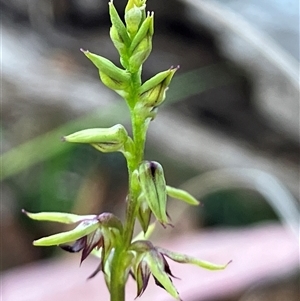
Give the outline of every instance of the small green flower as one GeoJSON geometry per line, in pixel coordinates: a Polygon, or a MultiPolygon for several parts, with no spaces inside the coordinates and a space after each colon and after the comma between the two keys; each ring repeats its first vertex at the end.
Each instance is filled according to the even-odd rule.
{"type": "Polygon", "coordinates": [[[63,250],[71,252],[77,252],[82,251],[81,262],[85,260],[90,253],[95,249],[98,250],[101,248],[103,253],[102,260],[106,259],[107,255],[115,244],[120,242],[123,229],[122,223],[117,217],[110,213],[103,213],[99,215],[84,215],[82,216],[73,214],[56,212],[51,212],[31,213],[24,210],[22,212],[32,219],[42,221],[51,221],[69,224],[80,223],[72,230],[56,234],[36,240],[32,243],[36,246],[60,246],[63,250]]]}
{"type": "Polygon", "coordinates": [[[166,96],[166,92],[176,71],[179,69],[179,65],[176,68],[172,67],[165,71],[159,73],[154,76],[145,82],[140,88],[140,100],[138,104],[146,107],[156,107],[160,105],[165,100],[166,96]]]}
{"type": "Polygon", "coordinates": [[[148,13],[146,18],[141,25],[138,31],[134,37],[131,43],[129,50],[129,56],[130,54],[128,70],[133,73],[138,71],[141,67],[150,54],[152,49],[152,39],[154,31],[154,12],[148,13]]]}
{"type": "Polygon", "coordinates": [[[126,12],[125,13],[125,18],[126,26],[127,30],[131,37],[134,37],[138,30],[143,20],[143,11],[145,10],[145,6],[139,7],[138,8],[135,4],[133,7],[126,12]]]}
{"type": "Polygon", "coordinates": [[[135,257],[131,273],[137,284],[137,297],[141,296],[147,287],[149,281],[150,275],[152,275],[157,285],[163,288],[171,295],[175,298],[180,300],[179,295],[170,277],[176,278],[172,273],[165,257],[167,257],[178,263],[187,263],[196,265],[209,270],[224,270],[231,261],[224,265],[217,265],[206,261],[200,260],[194,257],[174,252],[158,247],[154,247],[150,241],[144,240],[133,241],[129,250],[134,251],[135,257]]]}
{"type": "Polygon", "coordinates": [[[131,273],[137,284],[137,297],[141,296],[147,287],[149,281],[150,275],[152,275],[157,285],[163,288],[175,298],[180,300],[179,295],[170,277],[175,277],[172,273],[168,264],[162,253],[158,252],[151,242],[143,240],[144,241],[135,241],[131,246],[131,250],[136,251],[135,261],[131,273]]]}
{"type": "Polygon", "coordinates": [[[153,161],[144,161],[140,164],[139,171],[139,179],[141,190],[146,201],[152,212],[156,218],[164,227],[169,223],[169,219],[166,210],[167,199],[166,186],[163,169],[161,165],[157,162],[153,161]]]}
{"type": "Polygon", "coordinates": [[[132,147],[131,137],[130,139],[127,132],[123,125],[118,124],[108,128],[95,128],[83,130],[74,133],[66,136],[62,138],[64,142],[65,141],[73,143],[87,143],[91,145],[98,150],[105,153],[109,152],[124,151],[126,152],[126,148],[132,147]]]}
{"type": "Polygon", "coordinates": [[[128,65],[128,52],[131,41],[126,28],[117,11],[113,3],[113,1],[109,1],[109,12],[112,25],[110,29],[110,36],[113,43],[115,47],[118,51],[120,56],[120,60],[123,67],[127,69],[128,65]]]}
{"type": "Polygon", "coordinates": [[[129,72],[118,67],[109,60],[101,56],[94,54],[87,50],[80,49],[91,61],[98,69],[100,78],[103,84],[117,93],[122,96],[126,95],[128,89],[130,85],[130,76],[129,72]]]}

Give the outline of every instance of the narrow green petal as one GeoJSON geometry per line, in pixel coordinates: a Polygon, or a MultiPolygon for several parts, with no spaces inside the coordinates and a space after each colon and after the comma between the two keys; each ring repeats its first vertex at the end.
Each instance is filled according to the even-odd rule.
{"type": "Polygon", "coordinates": [[[22,212],[28,216],[30,218],[34,220],[43,221],[49,221],[70,224],[86,220],[93,219],[97,217],[96,215],[79,215],[67,213],[55,212],[50,212],[30,213],[23,209],[22,212]]]}
{"type": "Polygon", "coordinates": [[[176,199],[181,200],[191,205],[199,205],[200,203],[199,201],[186,191],[181,189],[175,188],[167,185],[166,188],[166,189],[168,196],[169,196],[176,199]]]}
{"type": "Polygon", "coordinates": [[[198,258],[193,257],[183,254],[172,252],[162,248],[161,248],[156,247],[157,251],[168,257],[174,261],[175,261],[179,263],[186,263],[193,264],[206,269],[211,270],[222,270],[226,268],[227,266],[231,261],[223,265],[218,265],[210,262],[197,259],[198,258]]]}
{"type": "Polygon", "coordinates": [[[93,220],[89,222],[83,222],[80,224],[74,229],[70,231],[63,232],[39,239],[33,242],[33,245],[38,246],[50,246],[63,244],[75,241],[76,240],[89,234],[95,230],[99,227],[99,224],[97,220],[93,220]]]}

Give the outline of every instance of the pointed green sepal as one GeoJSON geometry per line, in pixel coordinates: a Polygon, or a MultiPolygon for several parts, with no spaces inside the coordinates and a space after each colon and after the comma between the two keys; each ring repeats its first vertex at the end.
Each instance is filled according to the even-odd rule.
{"type": "Polygon", "coordinates": [[[142,192],[145,199],[152,212],[158,221],[164,226],[168,223],[168,217],[166,213],[166,205],[167,201],[166,188],[166,184],[164,176],[163,168],[158,162],[152,161],[143,161],[139,168],[139,179],[142,192]]]}
{"type": "Polygon", "coordinates": [[[28,216],[30,218],[34,220],[43,221],[59,222],[60,223],[70,224],[80,222],[84,220],[96,218],[98,216],[94,215],[79,215],[67,213],[55,212],[46,212],[32,213],[22,209],[22,212],[28,216]]]}
{"type": "Polygon", "coordinates": [[[119,91],[124,91],[129,87],[130,83],[130,75],[127,71],[120,68],[115,65],[109,60],[101,56],[92,53],[87,50],[80,49],[91,61],[98,68],[100,77],[104,85],[105,85],[111,89],[114,90],[119,93],[119,91]]]}
{"type": "Polygon", "coordinates": [[[191,205],[199,205],[200,203],[199,201],[186,191],[181,189],[175,188],[167,185],[166,187],[167,195],[171,197],[185,202],[191,205]]]}
{"type": "Polygon", "coordinates": [[[117,11],[114,5],[112,0],[109,3],[109,11],[111,22],[113,27],[115,27],[116,31],[120,37],[120,38],[124,44],[125,45],[129,47],[130,43],[130,39],[127,33],[127,32],[126,28],[117,11]]]}
{"type": "Polygon", "coordinates": [[[91,220],[87,220],[81,223],[74,229],[73,230],[60,233],[56,234],[33,241],[33,245],[38,246],[50,246],[59,245],[71,242],[76,240],[91,233],[99,227],[99,223],[97,219],[93,219],[91,220]]]}
{"type": "Polygon", "coordinates": [[[214,264],[207,261],[200,260],[194,257],[174,252],[161,248],[157,247],[157,251],[161,253],[176,262],[181,263],[186,263],[191,264],[210,270],[224,270],[228,265],[231,261],[223,265],[214,264]]]}

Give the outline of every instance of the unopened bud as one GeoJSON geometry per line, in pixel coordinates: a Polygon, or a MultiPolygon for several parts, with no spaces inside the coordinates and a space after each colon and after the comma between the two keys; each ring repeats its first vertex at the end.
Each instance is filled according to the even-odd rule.
{"type": "Polygon", "coordinates": [[[147,107],[155,107],[159,105],[164,101],[166,96],[166,92],[171,81],[176,71],[178,70],[179,66],[175,68],[172,67],[169,69],[165,71],[159,73],[154,76],[150,79],[145,82],[140,88],[140,98],[139,103],[147,107]]]}
{"type": "Polygon", "coordinates": [[[138,45],[134,50],[129,60],[129,70],[132,72],[137,72],[142,65],[146,60],[150,54],[152,49],[152,38],[148,36],[145,36],[144,38],[138,45]]]}
{"type": "Polygon", "coordinates": [[[130,57],[129,64],[129,68],[130,72],[136,72],[147,58],[152,50],[152,38],[154,31],[154,14],[152,13],[147,15],[146,19],[144,20],[135,36],[132,41],[129,51],[130,57]]]}
{"type": "Polygon", "coordinates": [[[86,143],[90,144],[97,149],[103,152],[109,152],[118,151],[122,150],[125,143],[128,138],[128,135],[126,130],[122,125],[118,124],[114,126],[109,128],[98,128],[88,129],[76,132],[67,136],[63,137],[64,141],[75,143],[86,143]]]}
{"type": "Polygon", "coordinates": [[[165,180],[162,166],[158,162],[152,161],[145,161],[140,164],[139,170],[139,177],[141,189],[146,201],[152,212],[159,222],[164,226],[168,223],[168,217],[166,211],[167,196],[166,193],[166,184],[165,180]]]}
{"type": "Polygon", "coordinates": [[[134,36],[137,32],[141,23],[143,15],[142,10],[146,9],[145,8],[145,6],[140,7],[140,8],[134,5],[132,8],[125,12],[125,19],[127,30],[131,37],[135,37],[134,36]]]}
{"type": "Polygon", "coordinates": [[[126,12],[133,8],[134,6],[139,7],[144,7],[146,3],[147,0],[128,0],[125,10],[125,12],[126,12]]]}

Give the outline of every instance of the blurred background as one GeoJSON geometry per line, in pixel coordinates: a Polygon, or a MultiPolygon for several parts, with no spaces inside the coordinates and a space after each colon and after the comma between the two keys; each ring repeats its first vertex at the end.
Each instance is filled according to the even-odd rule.
{"type": "MultiPolygon", "coordinates": [[[[144,80],[171,66],[181,65],[169,89],[167,99],[150,127],[145,158],[158,161],[163,164],[168,184],[185,188],[202,202],[202,206],[191,208],[177,202],[170,201],[168,210],[176,227],[165,231],[159,228],[153,238],[175,249],[181,246],[187,237],[192,237],[185,245],[187,251],[201,255],[202,246],[208,260],[233,260],[229,272],[215,278],[213,274],[205,274],[204,288],[198,285],[204,280],[193,276],[189,291],[182,286],[183,300],[299,300],[299,281],[299,3],[295,0],[272,1],[268,0],[175,0],[148,0],[148,10],[155,10],[155,33],[152,53],[144,66],[144,80]]],[[[118,64],[118,55],[108,36],[110,24],[106,0],[1,0],[2,22],[1,117],[1,269],[4,282],[3,300],[47,300],[37,295],[19,293],[29,289],[34,284],[22,282],[17,275],[37,279],[38,271],[47,269],[43,262],[55,263],[65,259],[57,248],[34,248],[31,243],[36,238],[65,230],[61,225],[34,222],[21,215],[21,208],[31,211],[66,211],[82,214],[110,211],[123,218],[127,184],[126,164],[121,154],[102,154],[88,146],[63,144],[59,137],[84,128],[110,126],[122,122],[130,132],[129,116],[123,101],[99,82],[96,70],[80,51],[81,47],[106,57],[118,64]]],[[[169,300],[162,291],[162,297],[151,292],[140,300],[169,300]]],[[[115,0],[114,4],[121,13],[127,1],[115,0]]],[[[73,261],[73,274],[82,273],[73,261]]],[[[82,292],[86,293],[85,281],[81,280],[82,292]]],[[[52,278],[60,277],[57,271],[52,278]]],[[[179,269],[178,276],[183,279],[179,269]]],[[[51,277],[45,272],[44,277],[51,277]]]]}

